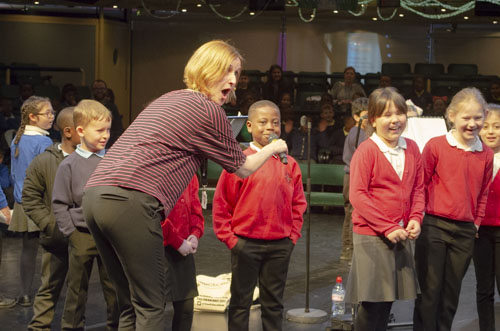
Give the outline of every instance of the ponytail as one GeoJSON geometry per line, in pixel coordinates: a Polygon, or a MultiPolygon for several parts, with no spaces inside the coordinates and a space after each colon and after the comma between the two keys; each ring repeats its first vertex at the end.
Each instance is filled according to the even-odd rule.
{"type": "Polygon", "coordinates": [[[24,134],[25,128],[29,123],[29,114],[37,114],[42,109],[42,105],[46,103],[50,103],[50,100],[48,98],[36,96],[32,96],[27,99],[23,102],[21,109],[21,123],[19,128],[14,139],[14,144],[16,147],[14,156],[16,159],[19,155],[18,144],[23,134],[24,134]]]}

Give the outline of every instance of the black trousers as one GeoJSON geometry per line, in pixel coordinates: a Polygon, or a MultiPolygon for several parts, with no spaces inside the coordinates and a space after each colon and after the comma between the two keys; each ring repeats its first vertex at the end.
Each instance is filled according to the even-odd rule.
{"type": "Polygon", "coordinates": [[[388,323],[392,305],[392,302],[361,302],[359,305],[354,325],[356,331],[383,331],[387,330],[388,323]]]}
{"type": "Polygon", "coordinates": [[[500,227],[492,226],[481,226],[479,229],[479,238],[475,240],[475,245],[473,258],[477,283],[476,288],[476,297],[479,320],[480,331],[495,331],[495,325],[494,297],[495,293],[495,280],[498,293],[500,293],[500,227]]]}
{"type": "Polygon", "coordinates": [[[163,219],[162,206],[156,198],[138,191],[109,186],[91,188],[85,192],[83,200],[84,216],[110,278],[116,289],[120,315],[119,330],[134,330],[163,331],[165,327],[164,309],[166,304],[166,278],[167,264],[164,253],[163,240],[163,235],[160,223],[163,219]]]}
{"type": "Polygon", "coordinates": [[[414,312],[414,330],[421,331],[450,330],[457,307],[460,293],[462,280],[470,263],[474,246],[476,228],[473,223],[452,220],[427,214],[424,218],[421,234],[416,242],[415,255],[416,269],[421,291],[416,300],[414,312]]]}
{"type": "Polygon", "coordinates": [[[277,331],[282,329],[283,315],[283,297],[290,258],[294,246],[292,241],[288,238],[274,241],[243,238],[240,237],[236,245],[231,251],[232,278],[231,285],[231,296],[228,315],[228,331],[244,331],[249,329],[249,313],[255,288],[258,280],[260,297],[262,326],[264,331],[277,331]]]}

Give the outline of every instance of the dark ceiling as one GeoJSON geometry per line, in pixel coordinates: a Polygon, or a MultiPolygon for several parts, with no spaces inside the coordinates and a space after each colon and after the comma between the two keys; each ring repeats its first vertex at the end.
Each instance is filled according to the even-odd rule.
{"type": "MultiPolygon", "coordinates": [[[[113,6],[117,6],[116,11],[127,9],[133,19],[154,19],[178,15],[211,15],[239,20],[254,19],[259,16],[280,16],[300,18],[304,21],[313,21],[317,19],[331,19],[372,20],[382,21],[386,18],[393,16],[392,21],[429,23],[480,24],[492,24],[496,19],[492,10],[488,11],[487,16],[475,16],[473,5],[469,10],[452,17],[439,19],[432,19],[426,18],[402,7],[377,8],[377,0],[372,1],[358,0],[358,4],[352,0],[281,0],[282,10],[272,10],[280,0],[124,0],[120,1],[112,0],[83,0],[79,1],[59,0],[39,0],[39,4],[35,4],[35,0],[29,1],[19,0],[0,2],[0,11],[4,12],[45,13],[49,12],[74,13],[94,11],[101,7],[112,11],[113,6]],[[350,5],[352,9],[351,13],[346,10],[350,5]],[[363,12],[363,15],[352,15],[363,12]],[[361,5],[363,1],[368,4],[361,5]],[[338,13],[333,12],[338,9],[338,13]]],[[[411,7],[427,15],[448,15],[454,11],[449,8],[463,6],[471,1],[464,0],[433,0],[436,5],[420,6],[411,7]],[[447,11],[443,11],[443,7],[448,7],[447,11]]],[[[411,1],[415,3],[429,3],[429,1],[419,0],[401,0],[402,4],[411,1]]],[[[382,4],[393,4],[395,0],[378,0],[382,4]]]]}

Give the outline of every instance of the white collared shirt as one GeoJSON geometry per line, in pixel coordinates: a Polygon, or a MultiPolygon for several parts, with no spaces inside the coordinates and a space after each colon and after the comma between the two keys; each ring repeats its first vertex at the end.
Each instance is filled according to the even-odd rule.
{"type": "Polygon", "coordinates": [[[62,144],[58,144],[57,148],[61,151],[64,157],[66,157],[70,155],[69,153],[65,152],[62,148],[62,144]]]}
{"type": "Polygon", "coordinates": [[[476,135],[474,143],[470,146],[465,146],[459,143],[456,139],[453,134],[453,132],[457,130],[453,129],[452,129],[446,133],[446,139],[450,146],[458,148],[468,152],[474,152],[476,151],[481,152],[483,149],[482,143],[480,139],[476,135]]]}
{"type": "Polygon", "coordinates": [[[493,181],[498,172],[500,168],[500,152],[494,154],[493,167],[493,174],[492,179],[493,181]]]}
{"type": "MultiPolygon", "coordinates": [[[[250,148],[256,151],[257,152],[258,152],[262,149],[258,147],[253,143],[255,142],[250,142],[249,147],[250,148]]],[[[279,157],[277,155],[273,154],[273,157],[275,158],[279,157]]]]}
{"type": "Polygon", "coordinates": [[[105,154],[105,149],[98,151],[100,152],[95,153],[85,150],[81,148],[81,144],[78,144],[76,149],[75,152],[84,158],[88,159],[92,154],[94,154],[102,158],[105,154]]]}
{"type": "Polygon", "coordinates": [[[373,140],[380,150],[388,160],[397,174],[400,179],[402,180],[404,170],[405,158],[405,150],[407,147],[406,141],[403,137],[399,137],[397,146],[393,148],[386,145],[378,135],[375,133],[369,138],[373,140]]]}
{"type": "Polygon", "coordinates": [[[49,132],[39,127],[31,125],[26,125],[25,127],[25,131],[22,133],[25,135],[35,135],[48,136],[49,134],[49,132]]]}

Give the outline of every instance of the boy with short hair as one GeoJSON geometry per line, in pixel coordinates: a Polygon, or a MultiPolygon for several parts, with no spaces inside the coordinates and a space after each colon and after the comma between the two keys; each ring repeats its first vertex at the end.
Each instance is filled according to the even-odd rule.
{"type": "Polygon", "coordinates": [[[354,153],[358,146],[365,140],[367,135],[365,131],[368,121],[367,122],[368,106],[368,98],[363,97],[353,101],[351,108],[353,120],[357,123],[349,132],[344,143],[343,154],[344,170],[343,193],[345,214],[342,233],[342,248],[340,260],[348,261],[350,262],[352,257],[353,245],[352,223],[351,219],[353,208],[350,202],[349,197],[350,173],[350,163],[354,153]]]}
{"type": "MultiPolygon", "coordinates": [[[[255,286],[259,280],[261,311],[263,330],[281,330],[283,317],[283,296],[291,253],[295,244],[300,236],[306,204],[300,167],[292,157],[288,156],[288,164],[283,164],[276,155],[267,160],[258,171],[243,180],[233,174],[223,171],[218,182],[213,202],[213,223],[215,234],[231,251],[232,278],[228,325],[230,331],[248,330],[249,322],[249,311],[255,286]]],[[[249,109],[247,127],[253,139],[248,149],[243,152],[247,155],[254,154],[269,143],[269,135],[274,134],[279,138],[281,125],[279,108],[271,101],[263,100],[255,103],[249,109]]]]}
{"type": "Polygon", "coordinates": [[[118,329],[119,315],[116,293],[99,256],[93,239],[83,218],[81,203],[85,185],[105,153],[104,149],[109,138],[111,123],[111,114],[108,109],[98,102],[93,100],[82,100],[74,109],[74,124],[81,141],[76,150],[61,163],[56,174],[52,199],[52,206],[58,227],[65,236],[69,238],[70,253],[69,260],[68,287],[63,315],[63,322],[61,326],[63,330],[83,329],[85,321],[85,306],[87,299],[88,285],[94,259],[97,259],[101,282],[107,307],[107,329],[118,329]]]}
{"type": "Polygon", "coordinates": [[[57,118],[57,124],[61,132],[61,143],[56,143],[48,147],[45,151],[34,158],[27,170],[22,192],[23,208],[26,215],[40,228],[40,244],[43,249],[41,271],[41,285],[34,299],[33,308],[33,318],[28,326],[29,330],[46,330],[51,329],[51,324],[54,318],[55,308],[62,289],[64,285],[68,268],[68,241],[58,229],[51,206],[52,192],[57,168],[64,158],[72,153],[80,141],[80,137],[76,132],[73,122],[73,113],[74,107],[67,107],[60,111],[57,118]]]}

